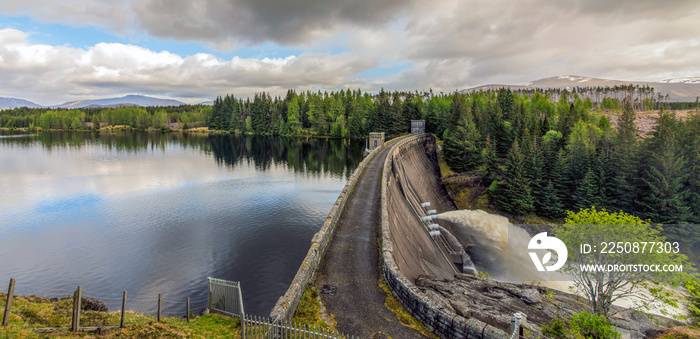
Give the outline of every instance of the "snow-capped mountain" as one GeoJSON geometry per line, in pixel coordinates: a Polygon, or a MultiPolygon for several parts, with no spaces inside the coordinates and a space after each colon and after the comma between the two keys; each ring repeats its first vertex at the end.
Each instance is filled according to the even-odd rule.
{"type": "Polygon", "coordinates": [[[659,81],[661,83],[674,83],[695,84],[700,84],[700,77],[684,77],[680,78],[676,78],[659,81]]]}

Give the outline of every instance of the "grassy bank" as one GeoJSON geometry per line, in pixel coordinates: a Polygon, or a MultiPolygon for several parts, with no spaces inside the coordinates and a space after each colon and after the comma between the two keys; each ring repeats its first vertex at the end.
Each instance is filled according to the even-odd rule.
{"type": "MultiPolygon", "coordinates": [[[[234,319],[214,314],[210,314],[192,319],[189,323],[184,319],[178,318],[162,317],[160,322],[156,322],[157,317],[133,312],[126,312],[124,329],[110,328],[110,325],[118,325],[120,320],[120,312],[81,311],[81,326],[100,327],[104,329],[97,332],[82,332],[74,333],[65,329],[71,322],[72,299],[68,298],[58,300],[32,296],[14,296],[8,327],[0,327],[0,338],[47,338],[51,337],[72,338],[223,338],[240,338],[240,323],[238,319],[234,319]],[[39,330],[51,328],[65,328],[58,330],[39,330]]],[[[4,313],[6,295],[0,293],[0,314],[4,313]]]]}

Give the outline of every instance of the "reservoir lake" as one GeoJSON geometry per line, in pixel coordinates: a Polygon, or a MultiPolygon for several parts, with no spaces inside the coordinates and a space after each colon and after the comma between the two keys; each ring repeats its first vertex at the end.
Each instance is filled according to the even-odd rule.
{"type": "Polygon", "coordinates": [[[66,298],[81,284],[84,296],[104,300],[112,311],[120,310],[122,291],[128,291],[127,309],[154,314],[158,293],[163,295],[164,314],[184,316],[185,297],[192,298],[192,311],[197,313],[207,305],[207,277],[240,281],[246,313],[267,315],[292,280],[308,249],[313,236],[320,228],[349,177],[363,158],[364,140],[355,140],[133,132],[114,133],[60,132],[12,135],[5,132],[0,137],[0,282],[4,287],[12,277],[17,279],[15,294],[66,298]]]}

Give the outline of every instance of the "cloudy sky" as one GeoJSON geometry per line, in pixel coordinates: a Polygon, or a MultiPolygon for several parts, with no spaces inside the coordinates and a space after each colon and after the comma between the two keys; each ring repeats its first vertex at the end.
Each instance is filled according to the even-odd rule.
{"type": "Polygon", "coordinates": [[[421,90],[448,91],[492,83],[523,84],[540,78],[567,74],[624,80],[653,81],[677,77],[700,76],[700,2],[696,0],[461,0],[101,0],[16,0],[0,2],[0,97],[17,97],[48,105],[73,100],[138,94],[176,98],[193,104],[229,93],[244,97],[262,90],[281,95],[289,88],[304,90],[359,88],[365,91],[390,90],[421,90]]]}

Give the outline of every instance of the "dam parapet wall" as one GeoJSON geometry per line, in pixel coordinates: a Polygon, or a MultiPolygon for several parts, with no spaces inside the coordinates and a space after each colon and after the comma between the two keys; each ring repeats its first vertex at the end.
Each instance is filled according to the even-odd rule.
{"type": "Polygon", "coordinates": [[[299,305],[308,285],[312,283],[324,253],[332,237],[350,195],[370,160],[385,146],[381,146],[372,150],[370,154],[366,156],[354,171],[344,187],[321,228],[312,238],[311,245],[293,280],[285,294],[279,298],[276,304],[270,314],[271,319],[281,321],[291,321],[299,305]]]}

